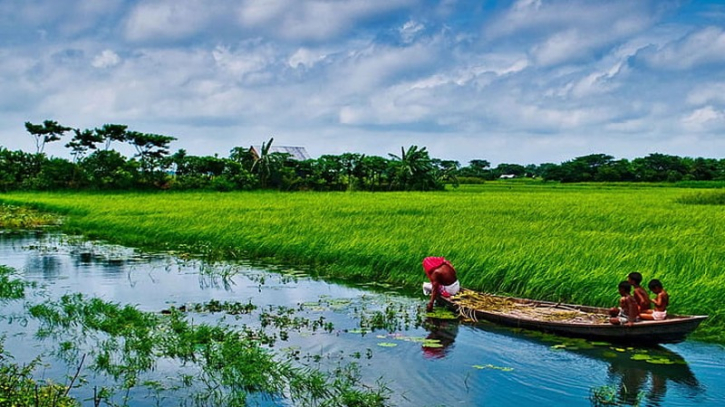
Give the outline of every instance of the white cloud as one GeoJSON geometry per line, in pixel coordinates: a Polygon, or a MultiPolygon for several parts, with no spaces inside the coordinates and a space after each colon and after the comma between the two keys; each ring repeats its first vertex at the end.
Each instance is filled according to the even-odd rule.
{"type": "Polygon", "coordinates": [[[347,93],[371,93],[399,77],[404,76],[409,72],[418,70],[422,66],[428,66],[435,56],[435,47],[431,47],[430,44],[416,44],[409,47],[401,48],[382,46],[372,46],[352,52],[334,68],[332,79],[336,90],[347,93]]]}
{"type": "Polygon", "coordinates": [[[707,27],[700,30],[695,31],[675,41],[670,42],[658,48],[650,47],[640,52],[640,57],[650,65],[658,69],[687,70],[711,64],[725,65],[725,31],[719,27],[707,27]]]}
{"type": "Polygon", "coordinates": [[[107,68],[112,67],[117,65],[121,62],[121,58],[117,54],[111,50],[106,49],[96,56],[91,63],[93,67],[98,68],[107,68]]]}
{"type": "Polygon", "coordinates": [[[302,66],[309,69],[319,62],[325,59],[326,55],[325,53],[307,48],[299,48],[289,57],[288,61],[288,65],[293,68],[297,68],[298,66],[302,66]]]}
{"type": "Polygon", "coordinates": [[[657,14],[648,2],[610,1],[601,1],[579,2],[563,0],[543,2],[536,0],[523,0],[515,3],[487,25],[484,30],[485,35],[490,44],[507,43],[510,38],[515,38],[515,43],[528,46],[533,59],[539,64],[545,67],[564,63],[585,61],[594,59],[601,50],[644,30],[652,25],[657,14]]]}
{"type": "Polygon", "coordinates": [[[710,83],[697,84],[687,96],[686,100],[688,104],[695,105],[703,105],[709,103],[715,103],[725,105],[725,82],[714,82],[710,83]]]}
{"type": "Polygon", "coordinates": [[[693,132],[701,132],[716,129],[722,130],[725,129],[725,112],[722,110],[718,110],[711,106],[705,106],[705,107],[692,111],[690,114],[682,118],[681,122],[685,130],[693,132]]]}
{"type": "Polygon", "coordinates": [[[182,39],[198,33],[209,25],[213,18],[223,11],[222,5],[199,0],[176,1],[172,0],[157,0],[150,2],[142,2],[136,5],[130,13],[125,23],[125,37],[131,41],[149,41],[182,39]]]}
{"type": "Polygon", "coordinates": [[[234,81],[249,81],[254,79],[258,79],[264,76],[254,75],[255,73],[260,74],[276,62],[277,58],[275,50],[270,46],[256,41],[253,41],[239,45],[238,49],[233,50],[228,47],[218,46],[211,52],[215,64],[234,81]]]}
{"type": "Polygon", "coordinates": [[[417,35],[425,29],[425,26],[421,23],[410,20],[404,24],[399,30],[403,43],[411,43],[415,39],[417,35]]]}

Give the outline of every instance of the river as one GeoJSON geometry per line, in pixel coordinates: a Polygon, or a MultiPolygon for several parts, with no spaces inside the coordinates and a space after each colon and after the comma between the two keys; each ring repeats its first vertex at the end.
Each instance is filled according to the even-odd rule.
{"type": "MultiPolygon", "coordinates": [[[[371,384],[382,383],[390,389],[391,404],[403,406],[591,406],[608,394],[615,394],[618,405],[683,406],[721,406],[725,401],[725,348],[692,340],[656,348],[633,348],[571,340],[485,324],[462,324],[455,320],[424,320],[420,314],[426,299],[417,293],[403,293],[386,286],[343,285],[314,278],[294,268],[241,262],[211,263],[172,254],[148,254],[129,248],[87,241],[58,234],[0,234],[0,264],[14,268],[23,280],[38,283],[35,289],[27,290],[24,300],[4,300],[0,329],[5,338],[4,348],[21,364],[40,356],[44,364],[35,377],[65,384],[78,368],[57,355],[58,340],[39,336],[40,323],[27,315],[27,307],[32,304],[56,300],[66,293],[78,293],[116,303],[136,305],[142,311],[157,312],[211,301],[253,303],[260,310],[282,306],[296,309],[298,317],[329,322],[329,329],[302,329],[282,335],[272,349],[277,352],[292,352],[322,368],[339,363],[357,362],[364,381],[371,384]],[[377,311],[397,314],[389,329],[366,330],[362,321],[377,311]]],[[[113,403],[137,406],[177,406],[190,389],[175,389],[172,382],[181,370],[193,375],[193,367],[160,359],[141,383],[113,403]]],[[[200,322],[259,326],[259,312],[234,316],[222,313],[188,312],[189,317],[200,322]]],[[[91,407],[93,387],[117,385],[113,379],[101,373],[83,370],[83,383],[70,393],[91,407]]],[[[288,405],[288,401],[253,398],[249,404],[288,405]]],[[[90,338],[85,345],[92,354],[94,344],[90,338]]]]}

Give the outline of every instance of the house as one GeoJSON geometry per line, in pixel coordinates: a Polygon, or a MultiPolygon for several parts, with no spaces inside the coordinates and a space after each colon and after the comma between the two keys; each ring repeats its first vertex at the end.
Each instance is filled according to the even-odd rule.
{"type": "MultiPolygon", "coordinates": [[[[289,154],[290,158],[298,161],[302,161],[307,160],[311,158],[304,147],[282,146],[271,146],[268,151],[268,153],[284,153],[289,154]]],[[[260,156],[261,146],[256,145],[250,147],[250,152],[257,160],[260,156]]]]}
{"type": "Polygon", "coordinates": [[[511,179],[515,178],[515,174],[503,174],[498,178],[503,179],[511,179]]]}

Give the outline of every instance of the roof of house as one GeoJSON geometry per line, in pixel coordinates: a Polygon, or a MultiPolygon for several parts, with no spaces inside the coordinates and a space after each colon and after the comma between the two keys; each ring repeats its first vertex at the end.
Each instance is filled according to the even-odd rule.
{"type": "MultiPolygon", "coordinates": [[[[307,160],[311,158],[304,147],[284,146],[271,146],[269,149],[269,153],[284,153],[289,154],[291,158],[296,160],[301,161],[307,160]]],[[[261,146],[257,145],[250,147],[253,149],[254,153],[258,155],[261,150],[261,146]]]]}

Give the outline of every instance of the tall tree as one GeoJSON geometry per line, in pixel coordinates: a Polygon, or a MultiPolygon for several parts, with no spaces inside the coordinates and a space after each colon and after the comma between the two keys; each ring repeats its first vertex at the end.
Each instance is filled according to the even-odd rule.
{"type": "Polygon", "coordinates": [[[438,189],[440,185],[436,181],[434,173],[434,168],[425,147],[421,148],[415,145],[411,145],[406,152],[405,147],[401,147],[401,156],[389,154],[393,161],[393,168],[394,178],[391,187],[395,185],[404,190],[423,190],[438,189]]]}
{"type": "Polygon", "coordinates": [[[251,168],[250,172],[257,175],[261,187],[268,187],[270,180],[276,171],[280,168],[284,161],[284,155],[280,154],[270,153],[270,149],[273,142],[273,138],[269,138],[271,139],[266,143],[263,142],[259,152],[255,159],[251,168]]]}
{"type": "Polygon", "coordinates": [[[47,143],[60,140],[64,133],[72,129],[71,128],[59,125],[56,121],[49,120],[45,120],[42,125],[34,124],[30,122],[25,122],[25,129],[35,138],[36,146],[36,154],[42,153],[47,143]]]}
{"type": "Polygon", "coordinates": [[[96,144],[102,142],[103,140],[102,136],[98,134],[93,130],[86,129],[82,131],[79,129],[73,129],[74,135],[70,142],[65,145],[66,147],[71,149],[71,154],[76,162],[83,158],[88,150],[96,150],[96,144]]]}
{"type": "Polygon", "coordinates": [[[127,126],[118,124],[105,124],[100,128],[96,128],[95,133],[102,138],[105,143],[105,150],[108,151],[112,142],[115,141],[119,142],[123,142],[127,141],[127,126]]]}
{"type": "Polygon", "coordinates": [[[173,137],[155,134],[143,133],[135,131],[126,132],[126,138],[135,148],[137,152],[136,156],[140,159],[142,171],[147,174],[153,169],[154,165],[167,155],[170,142],[177,139],[173,137]]]}

